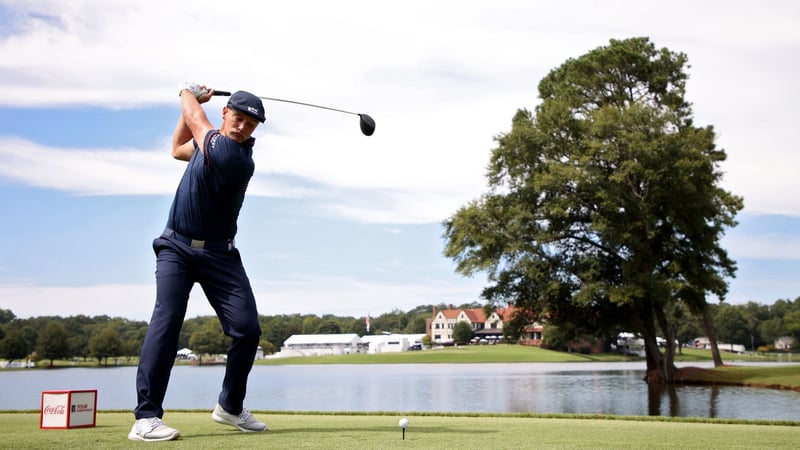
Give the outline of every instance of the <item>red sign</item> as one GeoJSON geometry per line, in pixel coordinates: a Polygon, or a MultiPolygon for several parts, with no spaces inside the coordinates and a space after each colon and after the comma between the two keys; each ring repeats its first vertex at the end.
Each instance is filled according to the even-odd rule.
{"type": "Polygon", "coordinates": [[[40,429],[46,429],[53,428],[57,429],[87,427],[95,427],[96,420],[97,390],[71,390],[69,391],[48,391],[42,392],[42,396],[40,420],[40,429]]]}

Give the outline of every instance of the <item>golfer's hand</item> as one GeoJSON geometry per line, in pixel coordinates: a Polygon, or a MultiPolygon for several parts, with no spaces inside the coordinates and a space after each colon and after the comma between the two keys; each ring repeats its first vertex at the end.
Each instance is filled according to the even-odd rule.
{"type": "Polygon", "coordinates": [[[203,85],[200,85],[194,82],[183,81],[179,85],[179,96],[181,96],[184,90],[189,91],[193,96],[199,100],[201,96],[209,94],[209,90],[203,85]]]}

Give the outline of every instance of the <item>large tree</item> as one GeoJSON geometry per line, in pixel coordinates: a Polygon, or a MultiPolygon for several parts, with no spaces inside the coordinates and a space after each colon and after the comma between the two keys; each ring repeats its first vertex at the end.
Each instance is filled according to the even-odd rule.
{"type": "Polygon", "coordinates": [[[25,337],[24,333],[15,329],[11,329],[0,342],[0,358],[8,359],[10,362],[23,359],[29,356],[31,351],[31,345],[25,337]]]}
{"type": "Polygon", "coordinates": [[[70,349],[69,336],[63,325],[57,321],[53,320],[47,324],[38,337],[36,343],[36,348],[37,354],[41,359],[50,359],[50,366],[52,367],[55,359],[63,359],[70,356],[70,349]]]}
{"type": "Polygon", "coordinates": [[[189,337],[189,345],[195,354],[200,355],[199,363],[202,363],[202,355],[216,355],[226,353],[228,347],[230,343],[230,339],[226,337],[219,321],[214,318],[209,318],[189,337]]]}
{"type": "Polygon", "coordinates": [[[622,329],[637,332],[644,338],[649,381],[672,381],[674,373],[674,311],[687,310],[695,315],[708,317],[706,298],[710,293],[723,300],[727,290],[726,278],[735,274],[735,264],[718,244],[724,230],[735,225],[735,215],[742,207],[742,199],[721,189],[719,164],[726,158],[725,151],[716,148],[713,127],[694,127],[691,106],[685,99],[687,56],[656,47],[646,38],[615,40],[551,71],[539,84],[540,103],[533,113],[520,109],[513,118],[511,131],[497,137],[488,168],[489,192],[463,207],[445,222],[445,254],[457,263],[457,270],[464,275],[487,272],[489,283],[482,295],[493,305],[511,303],[554,325],[569,325],[576,333],[609,334],[622,329]],[[656,337],[665,337],[668,343],[662,356],[656,337]]]}
{"type": "Polygon", "coordinates": [[[88,342],[88,351],[90,355],[98,360],[98,364],[103,364],[108,365],[108,357],[122,356],[124,352],[124,347],[122,339],[116,329],[109,325],[104,325],[93,332],[88,342]]]}
{"type": "Polygon", "coordinates": [[[452,336],[454,342],[462,344],[468,343],[472,339],[474,335],[473,330],[469,322],[464,321],[458,321],[453,328],[452,336]]]}
{"type": "Polygon", "coordinates": [[[743,308],[739,308],[729,305],[724,305],[716,311],[714,318],[714,326],[717,331],[717,336],[719,340],[729,345],[728,351],[734,352],[733,344],[737,344],[746,346],[751,343],[751,336],[747,322],[742,313],[743,308]]]}

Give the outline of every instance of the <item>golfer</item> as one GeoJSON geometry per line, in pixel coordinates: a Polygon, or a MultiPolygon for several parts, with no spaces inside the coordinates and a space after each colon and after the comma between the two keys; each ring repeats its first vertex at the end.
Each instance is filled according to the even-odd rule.
{"type": "Polygon", "coordinates": [[[243,407],[248,377],[253,364],[261,333],[255,299],[234,240],[237,230],[237,220],[254,167],[252,156],[254,140],[251,136],[259,124],[266,120],[262,100],[248,92],[240,91],[233,94],[222,111],[222,125],[218,130],[213,127],[201,105],[210,100],[214,91],[193,83],[182,83],[179,90],[182,111],[173,136],[172,157],[189,162],[175,194],[164,233],[153,241],[156,263],[157,294],[154,309],[142,347],[136,382],[138,404],[133,412],[136,420],[128,436],[131,441],[165,441],[177,438],[181,433],[163,422],[163,402],[177,351],[179,335],[185,316],[190,291],[195,283],[199,283],[220,321],[224,332],[232,341],[227,353],[226,370],[217,404],[212,413],[213,421],[235,427],[244,432],[267,431],[267,425],[257,420],[243,407]]]}

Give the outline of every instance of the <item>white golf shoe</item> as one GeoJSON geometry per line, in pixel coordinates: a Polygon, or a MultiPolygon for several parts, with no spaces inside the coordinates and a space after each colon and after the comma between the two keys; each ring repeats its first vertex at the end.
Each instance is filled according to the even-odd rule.
{"type": "Polygon", "coordinates": [[[128,436],[128,440],[139,441],[164,441],[176,439],[180,436],[179,431],[166,425],[161,418],[155,417],[150,418],[145,418],[136,420],[128,436]]]}
{"type": "Polygon", "coordinates": [[[218,403],[211,415],[213,420],[221,424],[229,425],[235,427],[244,432],[259,432],[268,430],[268,426],[264,423],[257,420],[253,416],[247,409],[243,408],[242,412],[238,415],[231,414],[225,411],[218,403]]]}

